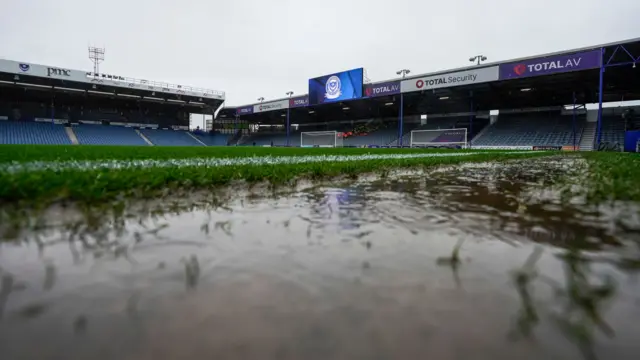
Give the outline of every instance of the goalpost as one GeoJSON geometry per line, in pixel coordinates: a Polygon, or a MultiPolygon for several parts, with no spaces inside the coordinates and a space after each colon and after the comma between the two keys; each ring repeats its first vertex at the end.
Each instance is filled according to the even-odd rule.
{"type": "Polygon", "coordinates": [[[415,147],[444,146],[459,146],[463,148],[467,148],[467,128],[454,128],[452,129],[441,129],[415,130],[411,131],[410,146],[415,147]]]}
{"type": "Polygon", "coordinates": [[[343,147],[343,139],[340,133],[336,131],[316,131],[314,132],[301,132],[300,147],[343,147]]]}

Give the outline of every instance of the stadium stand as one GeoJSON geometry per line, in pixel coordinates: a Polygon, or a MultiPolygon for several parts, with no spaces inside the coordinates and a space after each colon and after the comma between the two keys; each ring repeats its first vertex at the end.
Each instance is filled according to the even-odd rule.
{"type": "MultiPolygon", "coordinates": [[[[531,113],[500,114],[499,119],[493,124],[480,136],[472,141],[472,145],[477,146],[564,146],[573,145],[573,126],[571,116],[564,116],[557,112],[535,112],[531,113]]],[[[575,141],[576,145],[580,143],[580,139],[585,123],[585,117],[580,115],[576,121],[576,137],[575,141]]]]}
{"type": "Polygon", "coordinates": [[[392,141],[397,138],[397,129],[389,128],[382,128],[384,129],[379,129],[365,135],[357,135],[349,137],[343,139],[343,146],[354,146],[379,145],[387,145],[392,141]]]}
{"type": "Polygon", "coordinates": [[[148,145],[140,135],[133,128],[118,126],[103,125],[82,124],[72,127],[78,140],[79,144],[102,145],[141,145],[146,146],[148,145]]]}
{"type": "MultiPolygon", "coordinates": [[[[286,134],[284,133],[256,133],[247,138],[241,145],[269,146],[285,146],[287,141],[286,134]]],[[[300,131],[296,132],[290,132],[290,146],[300,146],[300,131]]]]}
{"type": "Polygon", "coordinates": [[[354,147],[372,145],[386,145],[397,138],[397,127],[395,123],[389,122],[383,122],[369,121],[368,123],[357,125],[350,130],[344,131],[343,140],[343,146],[348,147],[354,147]]]}
{"type": "MultiPolygon", "coordinates": [[[[300,146],[300,136],[301,132],[329,131],[336,131],[342,135],[344,147],[355,147],[371,145],[386,145],[397,137],[397,122],[389,122],[369,120],[367,121],[360,121],[356,124],[341,124],[306,126],[301,127],[299,131],[291,131],[290,136],[290,146],[300,146]]],[[[239,145],[245,145],[268,146],[282,146],[286,145],[286,133],[281,131],[261,130],[243,138],[239,145]]]]}
{"type": "Polygon", "coordinates": [[[115,109],[110,109],[100,108],[98,109],[87,109],[86,111],[82,111],[76,115],[74,120],[83,120],[103,122],[126,122],[129,120],[127,118],[115,109]]]}
{"type": "Polygon", "coordinates": [[[140,132],[155,145],[162,146],[202,146],[202,144],[200,143],[186,131],[179,131],[163,129],[141,129],[140,132]]]}
{"type": "Polygon", "coordinates": [[[32,122],[0,121],[0,144],[47,144],[51,145],[66,144],[71,144],[71,141],[67,134],[63,125],[40,122],[32,122]]]}
{"type": "Polygon", "coordinates": [[[152,143],[137,129],[172,129],[162,132],[148,131],[149,136],[162,145],[178,145],[203,146],[202,142],[188,133],[191,118],[191,114],[213,114],[224,103],[224,92],[176,84],[130,78],[120,76],[53,67],[38,64],[0,59],[0,142],[25,144],[133,145],[148,146],[152,143]]]}
{"type": "Polygon", "coordinates": [[[33,121],[37,118],[51,118],[51,115],[47,108],[44,104],[32,102],[25,102],[17,104],[4,103],[0,103],[0,116],[6,116],[9,120],[20,121],[33,121]]]}
{"type": "Polygon", "coordinates": [[[452,131],[447,131],[442,133],[432,140],[435,143],[451,143],[464,142],[466,141],[464,132],[462,131],[450,130],[452,131]]]}
{"type": "MultiPolygon", "coordinates": [[[[426,124],[410,123],[405,123],[404,132],[402,139],[402,145],[409,145],[411,138],[411,131],[416,130],[438,130],[443,129],[466,128],[468,130],[468,124],[469,120],[468,117],[447,117],[443,118],[432,118],[426,119],[427,123],[426,124]]],[[[474,123],[474,133],[479,132],[484,127],[483,122],[478,122],[476,126],[474,123]]],[[[399,144],[398,138],[388,144],[394,146],[399,144]]],[[[471,137],[468,135],[468,142],[471,137]]],[[[484,124],[486,124],[485,120],[484,124]]]]}
{"type": "MultiPolygon", "coordinates": [[[[638,77],[634,69],[640,58],[636,56],[631,62],[624,56],[640,51],[640,41],[634,40],[574,50],[461,69],[456,69],[362,84],[364,96],[343,101],[322,102],[306,94],[236,107],[220,108],[224,102],[224,92],[133,79],[116,76],[67,70],[75,76],[51,76],[47,66],[0,59],[4,70],[0,74],[0,139],[1,143],[134,145],[199,146],[251,145],[262,146],[300,146],[301,132],[336,131],[342,136],[336,143],[346,147],[409,145],[412,130],[467,129],[467,141],[476,146],[563,146],[577,144],[584,150],[591,150],[601,143],[624,143],[625,132],[640,129],[640,121],[627,106],[618,110],[586,111],[588,104],[637,100],[638,77]],[[205,114],[212,117],[201,124],[206,131],[187,133],[192,114],[205,114]],[[437,77],[467,79],[452,86],[443,87],[431,82],[437,77]],[[569,60],[578,67],[567,72],[563,66],[541,71],[543,63],[560,64],[569,60]],[[569,103],[574,113],[579,107],[582,112],[575,120],[565,114],[569,103]],[[612,67],[607,78],[595,76],[605,68],[612,67]],[[545,111],[516,112],[504,109],[537,109],[545,111]],[[462,71],[483,74],[479,77],[463,76],[462,71]],[[290,138],[284,132],[285,123],[291,125],[290,138]],[[499,115],[489,115],[495,109],[500,110],[499,115]],[[553,108],[563,111],[546,111],[553,108]]],[[[430,140],[413,143],[459,142],[462,132],[436,132],[430,140]]]]}
{"type": "Polygon", "coordinates": [[[192,134],[199,140],[203,143],[208,146],[224,146],[228,145],[228,142],[230,137],[229,135],[216,133],[213,134],[197,133],[192,134]]]}
{"type": "Polygon", "coordinates": [[[620,116],[616,115],[602,115],[602,135],[601,142],[608,142],[613,144],[617,143],[620,144],[624,144],[625,132],[625,123],[620,116]]]}

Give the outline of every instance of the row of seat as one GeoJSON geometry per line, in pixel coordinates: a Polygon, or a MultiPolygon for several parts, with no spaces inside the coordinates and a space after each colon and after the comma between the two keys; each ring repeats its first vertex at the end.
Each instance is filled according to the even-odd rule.
{"type": "Polygon", "coordinates": [[[142,137],[131,128],[116,126],[88,125],[73,126],[74,132],[80,144],[97,145],[148,145],[142,137]]]}
{"type": "MultiPolygon", "coordinates": [[[[436,119],[431,119],[425,124],[415,124],[417,123],[410,124],[405,124],[402,139],[402,145],[409,145],[411,142],[411,132],[415,130],[430,130],[451,129],[456,128],[457,118],[438,118],[436,119]]],[[[394,141],[388,143],[393,146],[397,146],[401,143],[398,139],[394,139],[394,141]]]]}
{"type": "Polygon", "coordinates": [[[71,144],[71,140],[65,130],[64,126],[50,123],[24,122],[18,122],[0,121],[0,144],[71,144]]]}
{"type": "MultiPolygon", "coordinates": [[[[499,120],[482,131],[482,128],[473,130],[480,131],[479,136],[472,141],[473,145],[482,146],[535,146],[539,145],[554,146],[562,146],[579,144],[587,121],[584,116],[578,117],[575,122],[570,116],[563,116],[556,113],[552,114],[544,113],[533,113],[531,114],[507,114],[501,115],[499,120]]],[[[343,139],[343,146],[382,145],[398,145],[397,130],[390,127],[386,127],[368,134],[350,137],[343,139]]],[[[441,119],[430,119],[427,124],[420,125],[413,123],[406,123],[402,140],[402,145],[408,145],[411,141],[411,130],[432,130],[457,128],[459,119],[453,118],[443,118],[441,119]]],[[[602,128],[602,141],[624,143],[624,124],[619,117],[603,117],[602,128]]],[[[269,145],[281,146],[287,143],[286,134],[255,134],[244,141],[244,145],[254,144],[258,146],[269,145]]],[[[437,133],[422,133],[424,138],[416,139],[421,142],[464,142],[464,131],[437,133]]],[[[291,132],[289,142],[290,146],[300,146],[300,132],[291,132]]]]}
{"type": "MultiPolygon", "coordinates": [[[[585,117],[580,117],[574,122],[563,116],[556,117],[544,116],[540,114],[524,115],[514,115],[504,114],[496,123],[491,125],[471,142],[477,146],[520,146],[543,145],[562,146],[580,142],[586,122],[585,117]]],[[[135,129],[117,126],[92,125],[83,124],[72,127],[79,144],[112,145],[148,145],[145,138],[155,145],[172,146],[223,146],[228,144],[229,136],[221,134],[211,135],[202,133],[192,134],[182,131],[141,129],[139,134],[135,129]]],[[[71,144],[70,136],[63,125],[39,122],[26,122],[0,121],[0,144],[71,144]]],[[[392,127],[382,127],[366,135],[357,135],[341,139],[343,146],[383,145],[397,145],[397,130],[392,127]]],[[[618,116],[604,116],[602,122],[602,142],[624,143],[625,124],[618,116]]],[[[282,146],[287,144],[286,134],[255,134],[242,140],[241,145],[255,145],[260,146],[269,145],[282,146]]],[[[412,130],[421,129],[450,129],[456,126],[454,119],[436,119],[423,125],[406,124],[403,145],[409,144],[412,130]]],[[[452,142],[463,141],[463,133],[433,133],[434,138],[428,142],[452,142]]],[[[300,146],[300,131],[290,133],[289,146],[300,146]]]]}
{"type": "MultiPolygon", "coordinates": [[[[79,144],[96,145],[149,145],[143,137],[147,138],[153,145],[170,146],[218,146],[227,144],[227,136],[219,134],[213,136],[205,134],[193,135],[184,131],[153,129],[143,129],[138,132],[134,129],[126,127],[83,124],[71,127],[79,144]]],[[[45,122],[24,122],[0,121],[0,144],[72,144],[70,136],[63,125],[45,122]]]]}
{"type": "Polygon", "coordinates": [[[473,145],[482,146],[534,146],[538,145],[555,146],[562,146],[576,144],[580,143],[582,132],[587,120],[583,117],[578,118],[574,123],[570,117],[560,116],[551,116],[544,114],[535,114],[521,115],[506,114],[500,115],[500,119],[486,130],[481,136],[473,140],[473,145]]]}
{"type": "Polygon", "coordinates": [[[625,132],[625,124],[621,120],[619,116],[602,116],[602,130],[601,141],[604,142],[624,144],[625,132]]]}

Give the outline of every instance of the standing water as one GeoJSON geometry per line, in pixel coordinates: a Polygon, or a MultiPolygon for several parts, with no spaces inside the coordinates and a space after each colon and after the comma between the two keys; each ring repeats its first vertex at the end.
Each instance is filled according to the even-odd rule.
{"type": "Polygon", "coordinates": [[[639,268],[640,220],[636,204],[587,205],[577,197],[564,197],[554,182],[566,176],[574,159],[516,161],[504,164],[478,164],[433,170],[303,186],[288,193],[255,190],[193,196],[189,201],[181,199],[109,204],[98,208],[54,208],[33,215],[4,210],[0,219],[0,359],[33,359],[306,359],[635,359],[640,348],[640,290],[635,272],[639,268]]]}

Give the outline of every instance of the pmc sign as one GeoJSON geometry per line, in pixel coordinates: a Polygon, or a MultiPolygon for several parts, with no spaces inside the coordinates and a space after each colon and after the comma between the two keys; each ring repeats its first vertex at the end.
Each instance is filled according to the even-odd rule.
{"type": "Polygon", "coordinates": [[[54,68],[50,67],[48,68],[47,69],[47,76],[51,77],[54,76],[59,76],[68,77],[72,76],[70,74],[71,70],[64,69],[58,68],[54,68]]]}

